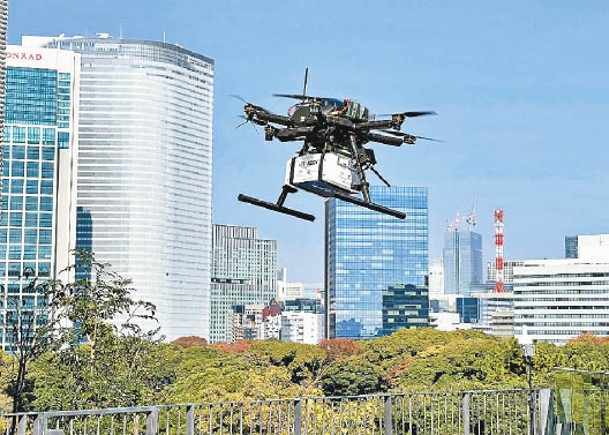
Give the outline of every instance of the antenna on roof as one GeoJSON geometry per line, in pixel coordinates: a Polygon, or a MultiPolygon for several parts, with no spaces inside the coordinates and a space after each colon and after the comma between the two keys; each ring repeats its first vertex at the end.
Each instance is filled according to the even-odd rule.
{"type": "Polygon", "coordinates": [[[165,43],[166,43],[166,33],[164,30],[163,32],[162,36],[163,34],[162,42],[165,43]]]}
{"type": "Polygon", "coordinates": [[[119,39],[123,39],[123,23],[120,23],[119,28],[119,39]]]}

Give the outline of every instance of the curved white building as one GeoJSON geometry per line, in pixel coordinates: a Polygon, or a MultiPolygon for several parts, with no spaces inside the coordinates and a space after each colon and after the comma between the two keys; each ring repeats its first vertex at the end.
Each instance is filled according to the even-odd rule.
{"type": "Polygon", "coordinates": [[[78,167],[78,246],[92,250],[99,260],[109,262],[120,274],[133,280],[134,297],[155,304],[161,329],[167,340],[194,335],[209,338],[211,226],[212,146],[212,117],[214,66],[213,60],[175,45],[152,41],[113,39],[103,33],[94,38],[58,38],[24,37],[23,45],[36,45],[74,51],[81,54],[80,117],[78,167]]]}

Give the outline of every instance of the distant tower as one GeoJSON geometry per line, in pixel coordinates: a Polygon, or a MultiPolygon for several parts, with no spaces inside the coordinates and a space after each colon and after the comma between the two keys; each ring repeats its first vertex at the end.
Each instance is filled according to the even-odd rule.
{"type": "Polygon", "coordinates": [[[504,226],[503,219],[504,217],[502,209],[497,209],[494,211],[495,233],[496,263],[496,274],[495,293],[505,293],[504,280],[504,226]]]}

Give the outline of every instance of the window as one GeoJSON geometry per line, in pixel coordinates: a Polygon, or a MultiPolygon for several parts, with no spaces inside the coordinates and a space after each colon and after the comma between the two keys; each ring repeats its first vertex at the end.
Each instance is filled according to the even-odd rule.
{"type": "Polygon", "coordinates": [[[9,224],[10,226],[21,227],[23,222],[23,216],[22,212],[12,212],[11,214],[10,212],[9,224]]]}
{"type": "Polygon", "coordinates": [[[38,162],[28,162],[27,165],[27,177],[30,178],[36,178],[36,180],[39,176],[39,173],[38,162]]]}
{"type": "MultiPolygon", "coordinates": [[[[24,181],[21,179],[13,179],[11,185],[11,193],[20,194],[24,193],[23,192],[23,187],[24,181]]],[[[8,180],[4,182],[8,187],[8,180]]]]}
{"type": "Polygon", "coordinates": [[[58,145],[59,149],[68,149],[69,147],[69,133],[67,132],[59,132],[58,135],[58,145]]]}
{"type": "Polygon", "coordinates": [[[25,226],[28,227],[37,227],[38,225],[38,217],[37,213],[27,213],[26,211],[25,216],[25,226]]]}
{"type": "Polygon", "coordinates": [[[52,226],[52,214],[50,213],[41,213],[40,216],[40,227],[47,228],[51,228],[52,226]]]}
{"type": "Polygon", "coordinates": [[[26,191],[27,194],[37,194],[39,193],[38,184],[38,180],[27,180],[26,191]]]}
{"type": "Polygon", "coordinates": [[[13,130],[13,142],[18,143],[25,143],[25,141],[26,131],[24,127],[14,127],[13,130]]]}
{"type": "Polygon", "coordinates": [[[45,128],[43,132],[43,144],[48,145],[54,145],[55,143],[55,129],[51,128],[45,128]]]}
{"type": "Polygon", "coordinates": [[[40,143],[40,128],[32,127],[28,127],[28,141],[27,139],[28,144],[36,144],[40,143]]]}
{"type": "Polygon", "coordinates": [[[24,162],[20,161],[13,161],[10,163],[11,175],[13,177],[23,177],[24,175],[24,162]]]}
{"type": "Polygon", "coordinates": [[[38,197],[34,196],[27,196],[26,199],[26,211],[34,211],[38,210],[38,197]]]}
{"type": "Polygon", "coordinates": [[[52,211],[53,209],[53,198],[51,197],[41,197],[40,200],[40,210],[45,211],[52,211]]]}
{"type": "Polygon", "coordinates": [[[40,230],[39,233],[39,242],[42,244],[51,244],[52,240],[52,231],[50,230],[40,230]]]}
{"type": "Polygon", "coordinates": [[[44,147],[43,150],[42,155],[42,159],[45,160],[49,161],[53,161],[55,156],[55,149],[50,147],[44,147]]]}
{"type": "Polygon", "coordinates": [[[26,229],[24,233],[24,235],[25,243],[36,244],[37,242],[37,231],[34,229],[26,229]]]}
{"type": "Polygon", "coordinates": [[[54,164],[52,163],[47,163],[43,162],[42,165],[42,178],[51,179],[53,178],[54,172],[54,164]]]}
{"type": "Polygon", "coordinates": [[[13,147],[13,151],[12,158],[15,160],[24,160],[25,158],[25,146],[19,145],[14,145],[13,147]]]}
{"type": "Polygon", "coordinates": [[[23,197],[18,196],[14,196],[10,198],[10,210],[19,210],[19,211],[23,209],[23,197]]]}
{"type": "Polygon", "coordinates": [[[30,160],[38,160],[40,157],[40,148],[37,146],[28,146],[27,153],[27,158],[30,160]]]}
{"type": "Polygon", "coordinates": [[[41,193],[44,195],[52,195],[53,193],[53,180],[42,180],[41,193]]]}

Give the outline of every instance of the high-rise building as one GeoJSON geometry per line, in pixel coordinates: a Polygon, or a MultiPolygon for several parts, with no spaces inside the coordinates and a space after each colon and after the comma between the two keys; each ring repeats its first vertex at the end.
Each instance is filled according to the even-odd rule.
{"type": "Polygon", "coordinates": [[[234,306],[243,305],[264,305],[276,297],[277,291],[277,244],[275,240],[260,240],[257,228],[250,227],[223,225],[213,225],[212,246],[211,303],[211,321],[210,342],[225,342],[229,339],[227,332],[229,318],[234,306]]]}
{"type": "Polygon", "coordinates": [[[543,260],[528,260],[520,267],[514,269],[514,330],[517,337],[525,334],[534,340],[551,342],[557,344],[562,344],[583,333],[588,333],[601,336],[609,336],[609,243],[609,234],[589,236],[578,236],[578,258],[543,260]]]}
{"type": "Polygon", "coordinates": [[[565,258],[578,258],[578,236],[566,236],[565,239],[565,258]]]}
{"type": "Polygon", "coordinates": [[[482,238],[480,234],[470,230],[450,230],[445,232],[443,256],[444,264],[444,288],[445,294],[459,294],[467,296],[470,292],[473,285],[479,284],[483,281],[482,264],[482,238]]]}
{"type": "Polygon", "coordinates": [[[78,107],[77,98],[79,86],[80,56],[72,52],[17,46],[7,46],[6,107],[3,145],[2,194],[0,224],[0,286],[2,290],[3,306],[1,347],[11,351],[12,333],[10,319],[25,316],[24,309],[30,313],[40,312],[42,317],[28,315],[34,323],[43,320],[45,302],[40,286],[34,286],[52,278],[71,279],[69,275],[59,276],[60,272],[73,262],[73,251],[76,241],[76,177],[78,142],[78,107]]]}
{"type": "MultiPolygon", "coordinates": [[[[8,10],[8,0],[0,0],[0,135],[3,133],[4,118],[5,110],[5,92],[6,70],[6,48],[7,32],[8,10]]],[[[0,168],[2,163],[2,157],[0,153],[0,168]]],[[[0,136],[0,141],[2,141],[2,137],[0,136]]]]}
{"type": "Polygon", "coordinates": [[[294,300],[292,299],[302,298],[304,295],[304,284],[300,282],[289,282],[287,276],[287,268],[281,268],[278,273],[277,280],[277,300],[279,301],[294,300]]]}
{"type": "MultiPolygon", "coordinates": [[[[193,335],[209,338],[211,239],[212,127],[214,62],[209,58],[176,45],[159,42],[112,38],[105,33],[95,38],[73,37],[23,37],[24,45],[58,48],[80,53],[82,61],[79,107],[80,113],[78,167],[78,247],[91,249],[99,260],[110,263],[118,273],[133,280],[134,298],[154,303],[161,330],[168,340],[193,335]]],[[[155,323],[141,322],[144,328],[155,328],[155,323]]]]}
{"type": "Polygon", "coordinates": [[[419,187],[370,187],[371,198],[374,202],[406,213],[406,218],[402,220],[334,199],[326,201],[326,333],[330,338],[341,337],[358,339],[374,337],[381,334],[383,329],[383,294],[390,286],[410,284],[416,286],[425,286],[428,269],[428,212],[427,189],[419,187]]]}
{"type": "Polygon", "coordinates": [[[410,284],[406,285],[391,285],[383,292],[382,299],[382,317],[383,327],[381,335],[389,335],[398,330],[408,328],[429,327],[429,302],[428,287],[424,285],[417,286],[410,284]]]}
{"type": "Polygon", "coordinates": [[[439,258],[435,259],[431,259],[429,263],[429,293],[430,297],[444,294],[444,270],[443,259],[439,258]]]}

